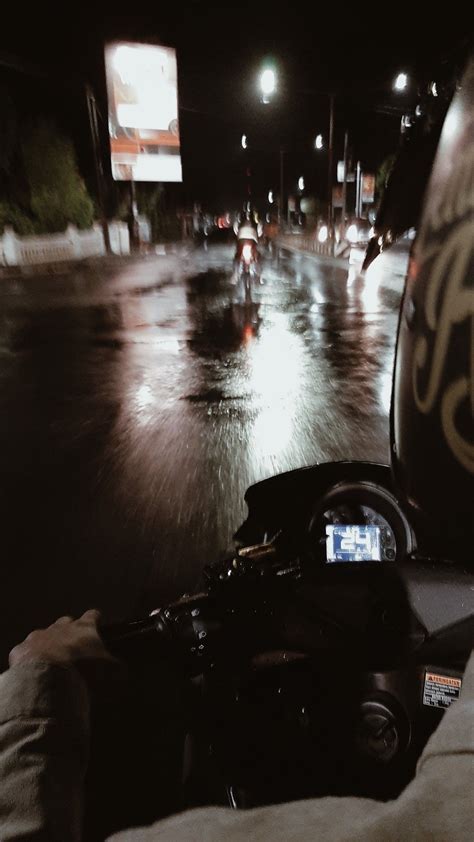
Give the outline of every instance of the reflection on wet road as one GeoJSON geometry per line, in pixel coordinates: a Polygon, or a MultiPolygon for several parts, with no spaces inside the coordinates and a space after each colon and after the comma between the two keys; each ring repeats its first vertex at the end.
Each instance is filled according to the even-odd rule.
{"type": "Polygon", "coordinates": [[[293,257],[264,265],[263,283],[254,290],[252,302],[245,304],[239,288],[231,283],[231,251],[218,246],[182,257],[157,257],[100,269],[84,268],[69,276],[49,276],[2,282],[0,329],[2,504],[2,556],[1,619],[4,647],[35,624],[94,605],[103,608],[109,618],[129,617],[197,586],[201,566],[225,551],[245,512],[243,493],[249,484],[275,473],[324,460],[350,457],[388,460],[388,412],[399,295],[376,282],[349,277],[344,268],[293,257]]]}

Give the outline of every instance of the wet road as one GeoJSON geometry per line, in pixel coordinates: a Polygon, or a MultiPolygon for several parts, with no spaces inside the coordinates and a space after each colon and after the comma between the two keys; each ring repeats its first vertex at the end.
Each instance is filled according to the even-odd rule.
{"type": "Polygon", "coordinates": [[[255,290],[252,305],[245,305],[230,280],[231,253],[228,247],[217,246],[185,256],[155,257],[125,263],[83,268],[70,275],[56,275],[1,282],[0,350],[2,559],[0,597],[1,655],[34,625],[47,623],[61,613],[75,614],[92,605],[102,608],[109,620],[137,614],[197,586],[202,565],[224,553],[246,512],[243,495],[248,485],[274,473],[329,459],[356,457],[387,461],[390,385],[399,298],[396,286],[382,287],[375,276],[365,280],[349,278],[344,267],[293,256],[264,265],[264,283],[255,290]]]}

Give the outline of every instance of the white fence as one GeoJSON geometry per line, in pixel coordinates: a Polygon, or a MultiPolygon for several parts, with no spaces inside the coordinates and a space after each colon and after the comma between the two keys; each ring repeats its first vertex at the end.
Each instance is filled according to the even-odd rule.
{"type": "Polygon", "coordinates": [[[276,240],[278,246],[299,252],[310,252],[316,254],[329,256],[332,255],[332,243],[328,240],[320,242],[317,235],[317,230],[309,232],[279,234],[276,240]]]}
{"type": "MultiPolygon", "coordinates": [[[[66,231],[60,234],[19,237],[10,226],[6,226],[3,235],[0,235],[0,265],[7,266],[21,266],[42,264],[73,260],[78,260],[94,256],[100,256],[105,254],[105,248],[102,227],[97,223],[92,228],[85,231],[79,231],[74,225],[69,225],[66,231]]],[[[129,231],[126,223],[120,222],[109,223],[109,234],[112,253],[120,255],[130,253],[129,231]]]]}

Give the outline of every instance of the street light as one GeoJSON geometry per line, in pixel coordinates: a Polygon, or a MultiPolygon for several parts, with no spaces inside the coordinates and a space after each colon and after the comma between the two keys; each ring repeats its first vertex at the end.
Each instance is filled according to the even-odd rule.
{"type": "Polygon", "coordinates": [[[260,76],[260,86],[262,93],[262,101],[267,104],[269,103],[271,95],[275,93],[276,89],[276,76],[275,71],[271,68],[267,67],[262,72],[260,76]]]}
{"type": "Polygon", "coordinates": [[[302,192],[304,191],[305,187],[304,177],[302,175],[298,180],[298,189],[302,192]]]}
{"type": "Polygon", "coordinates": [[[319,150],[323,149],[324,145],[324,142],[322,134],[318,134],[315,139],[314,145],[315,149],[319,150]]]}
{"type": "Polygon", "coordinates": [[[243,149],[247,149],[248,144],[247,143],[247,136],[244,134],[242,134],[241,141],[241,145],[243,149]]]}
{"type": "Polygon", "coordinates": [[[394,82],[393,87],[395,91],[401,92],[407,89],[408,83],[408,75],[404,72],[400,72],[397,76],[394,82]]]}

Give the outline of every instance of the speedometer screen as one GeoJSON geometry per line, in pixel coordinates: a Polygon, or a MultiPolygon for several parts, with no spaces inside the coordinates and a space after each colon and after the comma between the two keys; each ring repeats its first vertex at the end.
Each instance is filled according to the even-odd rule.
{"type": "Polygon", "coordinates": [[[378,526],[366,525],[326,525],[326,562],[382,561],[381,541],[381,531],[378,526]]]}

